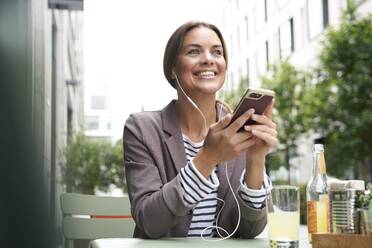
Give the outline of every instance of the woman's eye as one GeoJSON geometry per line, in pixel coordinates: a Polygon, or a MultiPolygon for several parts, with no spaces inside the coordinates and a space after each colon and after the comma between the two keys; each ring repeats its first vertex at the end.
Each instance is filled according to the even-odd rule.
{"type": "Polygon", "coordinates": [[[194,55],[195,55],[199,54],[199,50],[197,49],[192,49],[188,51],[187,54],[194,55]]]}
{"type": "Polygon", "coordinates": [[[213,53],[215,56],[222,56],[223,54],[224,53],[220,50],[214,50],[213,53]]]}

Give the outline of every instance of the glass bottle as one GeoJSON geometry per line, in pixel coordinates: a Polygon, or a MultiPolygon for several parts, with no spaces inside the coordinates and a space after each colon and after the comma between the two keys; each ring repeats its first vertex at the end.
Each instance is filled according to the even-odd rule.
{"type": "Polygon", "coordinates": [[[307,186],[306,190],[307,200],[307,213],[308,235],[309,240],[311,243],[311,234],[316,232],[317,233],[322,233],[329,232],[329,190],[327,182],[326,167],[324,153],[324,148],[322,144],[315,144],[313,148],[313,165],[312,176],[307,186]]]}

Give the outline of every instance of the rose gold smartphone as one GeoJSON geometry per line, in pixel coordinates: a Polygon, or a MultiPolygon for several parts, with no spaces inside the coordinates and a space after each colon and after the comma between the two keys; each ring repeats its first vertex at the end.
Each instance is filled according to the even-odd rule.
{"type": "MultiPolygon", "coordinates": [[[[248,110],[252,108],[255,109],[255,114],[260,114],[262,115],[271,102],[272,100],[275,96],[275,92],[271,90],[256,88],[248,88],[241,99],[239,103],[234,111],[233,116],[230,123],[234,121],[241,115],[248,110]]],[[[251,119],[248,119],[244,125],[251,125],[257,123],[251,119]]],[[[243,127],[242,127],[239,131],[243,130],[243,127]]]]}

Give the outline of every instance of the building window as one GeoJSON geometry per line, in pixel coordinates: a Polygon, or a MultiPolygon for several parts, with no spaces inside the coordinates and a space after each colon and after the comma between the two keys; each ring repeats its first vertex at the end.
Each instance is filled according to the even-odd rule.
{"type": "Polygon", "coordinates": [[[88,130],[98,130],[99,128],[99,116],[85,116],[85,129],[88,130]]]}
{"type": "Polygon", "coordinates": [[[73,131],[73,109],[71,107],[67,107],[67,138],[70,139],[68,138],[72,137],[73,133],[74,129],[73,131]]]}
{"type": "Polygon", "coordinates": [[[107,108],[107,105],[106,96],[98,95],[93,95],[95,96],[91,96],[91,109],[94,110],[103,110],[107,108]]]}
{"type": "Polygon", "coordinates": [[[108,116],[106,122],[106,128],[107,130],[111,130],[112,128],[112,123],[111,118],[112,117],[108,116]]]}
{"type": "Polygon", "coordinates": [[[291,52],[294,52],[295,50],[294,35],[294,21],[292,17],[289,21],[290,23],[290,27],[291,43],[291,52]]]}
{"type": "Polygon", "coordinates": [[[246,40],[249,41],[249,29],[248,16],[245,16],[244,21],[245,19],[245,26],[246,28],[245,27],[246,33],[246,40]]]}
{"type": "Polygon", "coordinates": [[[112,129],[111,122],[108,122],[106,126],[107,130],[111,130],[112,129]]]}
{"type": "Polygon", "coordinates": [[[282,59],[290,56],[291,53],[295,51],[294,42],[294,23],[293,18],[290,18],[289,20],[282,25],[279,29],[279,44],[280,58],[282,59]]]}
{"type": "Polygon", "coordinates": [[[322,7],[323,13],[323,26],[324,30],[328,25],[329,23],[329,19],[328,4],[328,0],[323,0],[322,3],[323,9],[322,7]]]}
{"type": "Polygon", "coordinates": [[[267,5],[267,0],[264,0],[264,12],[265,22],[269,21],[268,20],[268,16],[267,5]]]}
{"type": "Polygon", "coordinates": [[[328,4],[328,0],[307,0],[307,15],[308,33],[308,37],[310,40],[316,38],[327,26],[329,22],[328,4]]]}

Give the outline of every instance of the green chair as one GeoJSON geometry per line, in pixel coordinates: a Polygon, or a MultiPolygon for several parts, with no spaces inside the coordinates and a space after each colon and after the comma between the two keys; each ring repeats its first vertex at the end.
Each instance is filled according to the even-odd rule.
{"type": "Polygon", "coordinates": [[[123,197],[108,197],[89,195],[70,193],[65,193],[61,195],[61,207],[63,215],[63,222],[62,226],[64,235],[66,239],[66,247],[73,247],[73,239],[80,239],[91,240],[101,238],[107,238],[132,237],[135,224],[131,215],[129,198],[127,196],[123,197]]]}

